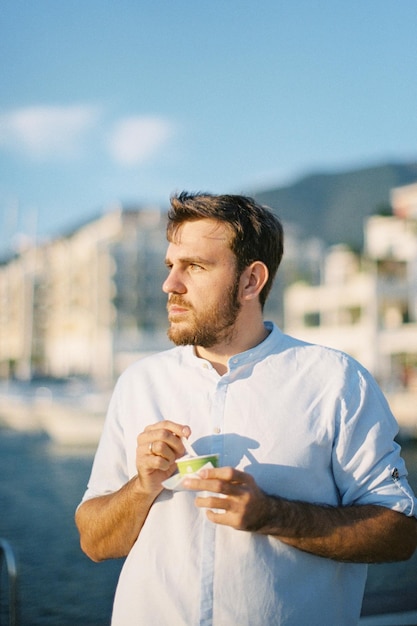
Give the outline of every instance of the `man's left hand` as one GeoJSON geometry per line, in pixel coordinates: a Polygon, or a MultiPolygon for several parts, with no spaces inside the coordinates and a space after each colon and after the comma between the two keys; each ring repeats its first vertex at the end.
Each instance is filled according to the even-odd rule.
{"type": "Polygon", "coordinates": [[[198,507],[207,509],[207,517],[212,521],[219,524],[230,526],[238,530],[245,530],[252,531],[258,529],[268,501],[268,496],[260,489],[251,475],[230,467],[200,470],[198,478],[192,477],[186,479],[183,484],[189,490],[201,492],[208,491],[210,495],[205,496],[198,494],[194,504],[198,507]]]}

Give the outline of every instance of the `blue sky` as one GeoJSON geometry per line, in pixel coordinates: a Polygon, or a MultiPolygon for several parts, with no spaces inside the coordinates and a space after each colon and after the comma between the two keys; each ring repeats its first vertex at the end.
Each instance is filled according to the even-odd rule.
{"type": "Polygon", "coordinates": [[[221,193],[246,192],[288,183],[305,174],[320,171],[337,171],[390,161],[417,160],[417,3],[413,0],[171,0],[1,0],[0,13],[0,248],[16,245],[16,233],[47,235],[58,233],[116,203],[166,204],[172,191],[184,189],[221,193]]]}

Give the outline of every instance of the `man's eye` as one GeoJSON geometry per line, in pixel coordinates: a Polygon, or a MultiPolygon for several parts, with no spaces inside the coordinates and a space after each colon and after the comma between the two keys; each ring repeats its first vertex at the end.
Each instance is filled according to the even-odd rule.
{"type": "Polygon", "coordinates": [[[197,264],[191,263],[189,266],[189,268],[193,271],[198,271],[203,269],[202,266],[197,264]]]}

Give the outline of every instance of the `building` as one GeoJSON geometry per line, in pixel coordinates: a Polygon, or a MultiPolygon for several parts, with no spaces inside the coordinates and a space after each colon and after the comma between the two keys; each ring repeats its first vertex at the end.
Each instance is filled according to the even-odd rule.
{"type": "MultiPolygon", "coordinates": [[[[286,289],[284,299],[285,328],[288,333],[308,341],[341,349],[360,361],[373,373],[387,394],[417,393],[417,184],[391,190],[392,216],[371,216],[365,223],[365,247],[362,255],[358,255],[342,245],[330,248],[324,257],[320,284],[315,286],[297,281],[286,289]]],[[[413,399],[413,412],[416,419],[417,394],[413,399]]]]}
{"type": "Polygon", "coordinates": [[[83,376],[102,381],[109,381],[117,374],[115,360],[123,351],[135,354],[143,349],[143,337],[157,334],[166,315],[164,293],[154,285],[161,285],[166,273],[163,261],[166,245],[164,215],[156,208],[126,209],[115,207],[69,233],[37,246],[29,246],[0,266],[0,376],[27,379],[37,376],[64,378],[70,376],[83,376]]]}

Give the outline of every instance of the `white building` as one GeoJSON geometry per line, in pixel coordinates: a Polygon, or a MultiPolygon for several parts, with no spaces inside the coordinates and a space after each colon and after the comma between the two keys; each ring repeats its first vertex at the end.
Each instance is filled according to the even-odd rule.
{"type": "MultiPolygon", "coordinates": [[[[341,349],[356,358],[372,372],[387,393],[392,394],[403,392],[417,393],[417,184],[391,190],[391,201],[393,212],[392,216],[372,216],[365,222],[365,250],[360,257],[342,245],[331,248],[324,258],[320,285],[314,286],[298,282],[285,289],[284,301],[285,329],[288,333],[308,341],[341,349]]],[[[417,395],[414,399],[414,414],[417,422],[417,395]]]]}
{"type": "Polygon", "coordinates": [[[84,376],[100,381],[108,381],[119,373],[115,364],[121,352],[139,352],[142,348],[143,333],[154,333],[160,330],[162,319],[166,325],[166,298],[160,287],[167,273],[163,261],[166,246],[165,231],[165,217],[159,209],[150,208],[126,210],[116,207],[67,234],[37,246],[32,245],[0,266],[0,376],[27,379],[37,376],[64,378],[71,376],[84,376]]]}

